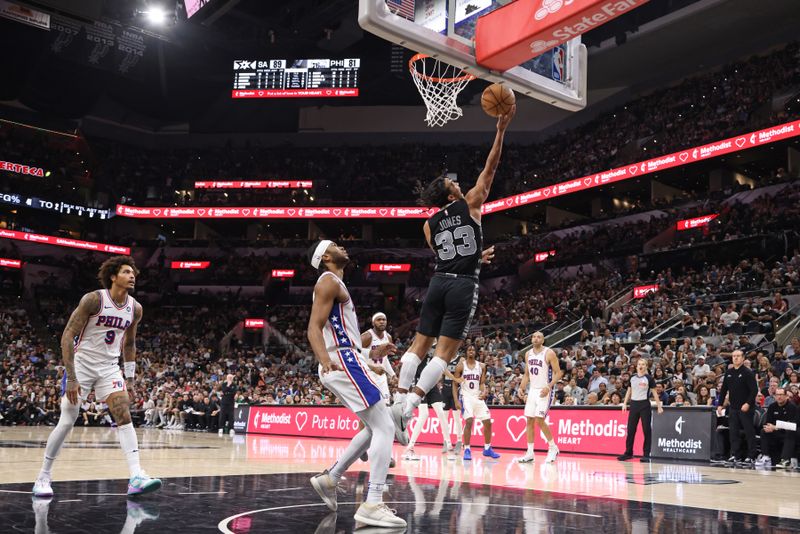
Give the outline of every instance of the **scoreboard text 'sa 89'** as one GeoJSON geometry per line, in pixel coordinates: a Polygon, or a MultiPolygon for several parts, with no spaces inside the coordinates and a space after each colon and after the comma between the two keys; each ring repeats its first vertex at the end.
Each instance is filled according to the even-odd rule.
{"type": "Polygon", "coordinates": [[[296,98],[319,97],[355,97],[359,95],[358,87],[360,62],[360,58],[348,58],[344,59],[313,59],[295,60],[289,65],[287,61],[282,59],[260,60],[234,60],[234,84],[232,94],[232,98],[296,98]]]}

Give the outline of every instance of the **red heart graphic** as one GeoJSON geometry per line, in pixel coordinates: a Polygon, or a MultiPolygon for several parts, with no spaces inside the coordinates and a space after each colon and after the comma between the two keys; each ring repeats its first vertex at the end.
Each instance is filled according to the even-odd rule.
{"type": "Polygon", "coordinates": [[[631,175],[635,175],[637,173],[638,169],[638,167],[634,165],[634,166],[629,167],[628,170],[631,175]]]}
{"type": "Polygon", "coordinates": [[[740,148],[745,144],[746,140],[746,139],[742,137],[743,138],[737,138],[735,142],[738,147],[740,148]]]}
{"type": "Polygon", "coordinates": [[[506,203],[507,206],[509,206],[513,205],[514,201],[514,198],[508,198],[505,203],[506,203]]]}
{"type": "Polygon", "coordinates": [[[161,210],[159,209],[155,209],[154,208],[153,213],[156,216],[160,216],[161,214],[161,210]]]}
{"type": "Polygon", "coordinates": [[[683,162],[684,162],[689,158],[688,153],[684,152],[679,155],[679,159],[683,162]]]}
{"type": "Polygon", "coordinates": [[[294,216],[295,212],[295,210],[293,209],[288,209],[287,212],[290,216],[294,216]]]}
{"type": "Polygon", "coordinates": [[[264,91],[258,91],[258,96],[262,96],[264,95],[264,91]]]}
{"type": "Polygon", "coordinates": [[[551,191],[550,190],[548,187],[547,189],[543,190],[543,193],[545,197],[547,197],[549,196],[551,191]]]}
{"type": "Polygon", "coordinates": [[[430,216],[432,216],[435,212],[436,214],[436,209],[434,208],[429,208],[427,211],[427,215],[430,216]]]}
{"type": "Polygon", "coordinates": [[[201,216],[205,215],[206,211],[205,209],[198,209],[198,214],[201,216]]]}
{"type": "Polygon", "coordinates": [[[584,179],[584,184],[587,186],[591,185],[592,181],[592,178],[590,177],[584,179]]]}
{"type": "Polygon", "coordinates": [[[339,209],[334,209],[333,212],[335,216],[339,216],[341,212],[341,210],[339,209]]]}
{"type": "Polygon", "coordinates": [[[380,209],[379,212],[381,216],[385,216],[387,212],[387,209],[380,209]]]}
{"type": "Polygon", "coordinates": [[[250,209],[243,209],[242,212],[245,216],[249,216],[249,215],[251,211],[250,209]]]}

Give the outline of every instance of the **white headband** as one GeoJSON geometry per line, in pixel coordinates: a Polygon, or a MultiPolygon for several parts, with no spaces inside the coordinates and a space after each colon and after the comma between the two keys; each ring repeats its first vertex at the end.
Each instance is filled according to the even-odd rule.
{"type": "Polygon", "coordinates": [[[382,318],[386,319],[386,315],[382,312],[376,312],[372,317],[372,323],[374,323],[378,318],[382,318]]]}
{"type": "Polygon", "coordinates": [[[332,240],[322,240],[318,245],[315,250],[311,260],[311,265],[316,269],[318,269],[320,265],[322,257],[326,252],[328,247],[332,244],[332,240]]]}

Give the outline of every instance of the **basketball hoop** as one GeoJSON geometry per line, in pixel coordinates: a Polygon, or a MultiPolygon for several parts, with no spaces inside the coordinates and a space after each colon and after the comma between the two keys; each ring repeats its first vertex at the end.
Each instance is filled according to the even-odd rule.
{"type": "Polygon", "coordinates": [[[425,54],[418,53],[409,60],[409,70],[427,108],[426,122],[429,127],[437,126],[441,127],[449,121],[460,118],[463,114],[462,109],[456,104],[457,96],[475,76],[466,73],[461,69],[440,61],[425,54]]]}

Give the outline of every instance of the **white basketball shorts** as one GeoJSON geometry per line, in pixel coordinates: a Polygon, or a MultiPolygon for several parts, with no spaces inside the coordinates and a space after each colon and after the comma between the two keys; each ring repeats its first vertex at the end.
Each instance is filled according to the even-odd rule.
{"type": "Polygon", "coordinates": [[[524,415],[527,417],[531,417],[542,418],[546,417],[552,402],[553,394],[552,390],[547,396],[541,397],[541,393],[544,389],[530,389],[528,395],[524,411],[524,415]]]}
{"type": "MultiPolygon", "coordinates": [[[[75,368],[76,376],[80,389],[80,395],[81,399],[86,400],[90,391],[94,390],[97,401],[105,401],[110,394],[121,391],[126,391],[125,381],[123,378],[121,370],[118,364],[112,363],[98,366],[96,362],[88,362],[81,358],[80,354],[75,354],[75,368]]],[[[66,392],[66,372],[62,378],[62,392],[66,392]]]]}
{"type": "Polygon", "coordinates": [[[462,411],[464,419],[476,418],[482,421],[490,418],[489,410],[485,402],[477,397],[473,396],[466,396],[461,398],[462,407],[462,411]]]}

